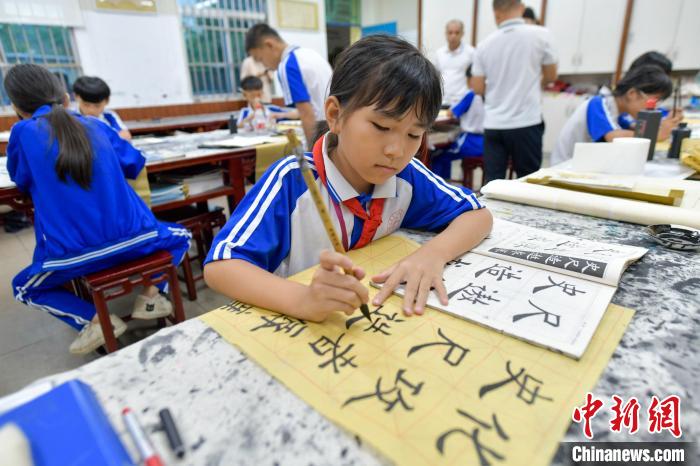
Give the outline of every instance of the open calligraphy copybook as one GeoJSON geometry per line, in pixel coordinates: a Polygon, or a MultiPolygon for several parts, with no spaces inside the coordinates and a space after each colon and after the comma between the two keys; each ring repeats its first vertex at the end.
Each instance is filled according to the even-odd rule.
{"type": "MultiPolygon", "coordinates": [[[[352,316],[334,312],[322,323],[304,321],[283,314],[235,302],[199,317],[313,408],[372,447],[373,453],[381,452],[383,461],[373,461],[365,447],[357,452],[360,464],[391,463],[401,466],[488,464],[503,466],[544,466],[550,464],[571,422],[572,411],[595,386],[633,315],[633,311],[611,304],[603,316],[584,354],[578,360],[444,312],[429,310],[422,316],[407,317],[401,312],[401,296],[390,296],[382,305],[370,307],[371,322],[356,311],[352,316]]],[[[419,249],[418,244],[402,236],[390,235],[347,253],[353,262],[372,277],[419,249]]],[[[337,463],[343,443],[329,443],[322,449],[323,463],[337,463]]],[[[305,284],[312,282],[316,266],[292,276],[290,280],[305,284]]],[[[489,289],[500,281],[486,271],[477,278],[489,289]]],[[[475,259],[505,263],[502,259],[472,253],[475,259]]],[[[241,420],[241,428],[259,425],[260,419],[241,420]]],[[[536,305],[542,305],[539,297],[557,287],[534,293],[536,305]]],[[[327,432],[315,441],[338,438],[327,432]]],[[[608,285],[582,280],[586,284],[614,289],[608,285]]],[[[481,269],[473,269],[470,280],[476,272],[493,264],[486,262],[481,269]]],[[[508,262],[517,271],[527,266],[508,262]]],[[[534,316],[517,321],[527,324],[534,316]]],[[[323,424],[318,424],[319,432],[327,431],[323,424]]],[[[370,300],[379,291],[370,289],[370,300]]],[[[500,243],[492,245],[511,250],[500,243]]]]}
{"type": "MultiPolygon", "coordinates": [[[[428,306],[565,354],[578,359],[583,355],[616,290],[618,284],[627,266],[648,252],[643,248],[590,241],[524,226],[496,218],[490,236],[471,251],[447,264],[443,277],[450,303],[444,307],[433,293],[429,298],[428,306]]],[[[398,288],[395,293],[403,296],[403,288],[398,288]]]]}

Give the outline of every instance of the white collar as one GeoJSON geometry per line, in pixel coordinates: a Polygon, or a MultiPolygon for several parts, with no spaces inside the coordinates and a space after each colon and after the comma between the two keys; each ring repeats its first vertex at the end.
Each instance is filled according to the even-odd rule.
{"type": "Polygon", "coordinates": [[[524,25],[525,23],[524,19],[520,18],[514,18],[501,22],[498,26],[498,28],[501,29],[509,26],[518,25],[524,25]]]}
{"type": "Polygon", "coordinates": [[[461,41],[459,45],[456,49],[452,50],[449,48],[449,44],[448,43],[445,47],[446,52],[450,54],[459,54],[463,51],[464,45],[461,41]]]}
{"type": "Polygon", "coordinates": [[[285,48],[281,57],[281,61],[282,63],[285,59],[291,52],[300,47],[293,45],[287,45],[287,47],[285,48]]]}
{"type": "MultiPolygon", "coordinates": [[[[327,154],[327,137],[328,133],[325,133],[323,143],[323,156],[328,188],[332,195],[337,201],[341,202],[361,196],[344,177],[327,154]]],[[[372,199],[379,198],[392,198],[397,196],[397,187],[396,175],[394,175],[380,185],[375,185],[372,194],[372,199]]]]}

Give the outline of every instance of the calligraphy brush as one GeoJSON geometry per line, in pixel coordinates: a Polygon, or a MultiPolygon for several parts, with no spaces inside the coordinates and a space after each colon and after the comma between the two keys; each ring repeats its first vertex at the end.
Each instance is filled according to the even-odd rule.
{"type": "MultiPolygon", "coordinates": [[[[293,152],[299,164],[303,178],[305,182],[313,200],[327,234],[336,252],[344,254],[345,251],[337,234],[334,228],[329,214],[327,210],[315,181],[311,170],[305,158],[301,143],[297,137],[295,131],[290,129],[286,134],[288,140],[293,149],[293,152]]],[[[369,309],[367,304],[363,303],[360,307],[362,315],[372,322],[369,309]]],[[[353,275],[352,270],[344,270],[346,275],[353,275]]]]}

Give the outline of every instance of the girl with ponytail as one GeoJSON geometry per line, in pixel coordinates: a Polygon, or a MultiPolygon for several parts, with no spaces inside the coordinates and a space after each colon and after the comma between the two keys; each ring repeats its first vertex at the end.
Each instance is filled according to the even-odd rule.
{"type": "MultiPolygon", "coordinates": [[[[145,204],[127,183],[126,178],[134,179],[145,166],[144,156],[107,125],[95,118],[82,116],[68,110],[68,96],[61,80],[45,68],[35,64],[19,64],[9,70],[4,81],[5,89],[20,120],[12,128],[7,151],[7,166],[11,177],[21,191],[31,196],[35,209],[34,216],[36,243],[32,264],[19,273],[13,280],[13,291],[17,300],[55,316],[80,332],[70,347],[71,353],[86,354],[104,344],[104,339],[93,304],[81,299],[65,290],[63,284],[75,278],[162,250],[167,250],[172,254],[174,263],[179,264],[189,246],[189,232],[179,225],[159,223],[145,204]]],[[[172,304],[154,287],[150,287],[137,297],[132,317],[143,319],[161,318],[172,313],[172,304]]],[[[126,324],[116,316],[110,316],[117,337],[126,330],[126,324]]]]}

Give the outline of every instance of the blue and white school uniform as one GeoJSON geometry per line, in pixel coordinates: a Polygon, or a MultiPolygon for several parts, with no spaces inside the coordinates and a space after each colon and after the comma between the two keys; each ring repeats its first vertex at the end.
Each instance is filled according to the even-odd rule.
{"type": "Polygon", "coordinates": [[[116,112],[109,110],[105,109],[102,114],[98,117],[94,117],[101,121],[109,126],[117,132],[128,129],[122,120],[116,112]]]}
{"type": "Polygon", "coordinates": [[[572,158],[575,144],[579,142],[604,142],[606,134],[612,131],[621,129],[618,122],[619,112],[615,99],[612,95],[599,94],[580,104],[565,124],[561,131],[551,157],[551,165],[553,166],[572,158]]]}
{"type": "MultiPolygon", "coordinates": [[[[246,106],[239,111],[237,122],[239,125],[248,117],[254,112],[253,108],[249,106],[246,106]]],[[[278,106],[270,104],[264,104],[263,107],[266,117],[270,113],[284,113],[285,111],[284,109],[278,106]]]]}
{"type": "Polygon", "coordinates": [[[284,51],[277,71],[286,106],[294,106],[298,103],[309,102],[313,108],[316,120],[325,120],[324,104],[329,92],[332,70],[328,62],[314,50],[290,45],[284,51]]]}
{"type": "Polygon", "coordinates": [[[484,109],[483,98],[470,90],[451,110],[454,116],[460,119],[461,132],[458,137],[447,150],[434,157],[431,161],[431,168],[437,174],[446,179],[450,178],[451,165],[452,161],[467,157],[483,156],[484,109]]]}
{"type": "MultiPolygon", "coordinates": [[[[624,112],[619,115],[618,119],[618,123],[622,130],[623,129],[630,130],[634,130],[636,123],[636,119],[628,113],[624,112]]],[[[662,119],[667,117],[669,113],[668,109],[662,108],[658,108],[662,115],[662,119]]]]}
{"type": "Polygon", "coordinates": [[[145,164],[144,156],[109,127],[95,118],[73,114],[85,128],[93,149],[92,176],[90,188],[85,191],[68,176],[65,182],[59,179],[55,169],[59,149],[57,143],[50,136],[51,128],[46,116],[52,109],[47,105],[39,108],[30,119],[22,120],[13,126],[7,150],[9,175],[22,192],[31,195],[35,210],[34,222],[36,241],[32,264],[19,273],[13,280],[13,291],[17,300],[52,314],[79,330],[92,319],[96,311],[93,305],[66,291],[62,285],[72,279],[162,250],[167,250],[172,254],[174,263],[179,264],[188,248],[190,235],[188,230],[178,225],[158,222],[146,205],[127,183],[125,176],[134,180],[145,164]]]}
{"type": "MultiPolygon", "coordinates": [[[[297,273],[318,263],[321,250],[332,248],[294,156],[289,156],[274,164],[244,197],[225,226],[216,237],[204,264],[217,260],[240,259],[283,277],[297,273]]],[[[316,158],[321,157],[325,168],[326,183],[322,182],[318,167],[311,152],[305,155],[331,216],[335,228],[340,234],[346,250],[352,249],[360,240],[366,222],[352,212],[346,203],[356,198],[366,211],[375,202],[383,200],[380,222],[373,235],[375,240],[391,234],[400,228],[408,228],[435,231],[449,224],[454,218],[467,211],[479,209],[483,206],[473,193],[464,188],[452,186],[426,168],[419,160],[413,159],[403,170],[380,185],[376,185],[371,193],[359,194],[338,170],[327,155],[324,136],[314,147],[316,158]]]]}

